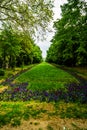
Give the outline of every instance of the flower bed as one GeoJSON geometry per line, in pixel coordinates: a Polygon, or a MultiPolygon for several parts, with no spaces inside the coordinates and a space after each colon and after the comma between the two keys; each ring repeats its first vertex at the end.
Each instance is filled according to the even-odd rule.
{"type": "Polygon", "coordinates": [[[87,86],[81,86],[74,83],[72,83],[68,85],[65,86],[65,89],[51,90],[43,91],[45,90],[39,91],[41,90],[32,91],[34,90],[29,90],[29,88],[27,88],[28,84],[27,82],[22,82],[24,83],[11,83],[8,89],[6,89],[1,93],[0,94],[0,101],[22,101],[37,100],[51,102],[49,101],[54,101],[56,102],[62,100],[66,102],[74,102],[87,103],[87,86]]]}

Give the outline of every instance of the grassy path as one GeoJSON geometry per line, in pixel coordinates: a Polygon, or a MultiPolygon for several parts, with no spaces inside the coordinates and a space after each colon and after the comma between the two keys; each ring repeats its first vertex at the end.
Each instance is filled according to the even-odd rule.
{"type": "Polygon", "coordinates": [[[55,90],[59,88],[63,88],[65,84],[67,84],[73,82],[78,82],[76,78],[75,78],[71,75],[63,70],[55,67],[47,63],[44,62],[34,67],[30,70],[20,75],[15,81],[16,82],[24,82],[22,81],[28,82],[29,85],[28,86],[29,89],[34,90],[49,90],[53,89],[55,90]]]}

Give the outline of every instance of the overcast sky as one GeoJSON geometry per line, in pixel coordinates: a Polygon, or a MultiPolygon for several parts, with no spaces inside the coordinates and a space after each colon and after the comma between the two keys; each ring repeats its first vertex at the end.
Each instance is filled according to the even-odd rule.
{"type": "MultiPolygon", "coordinates": [[[[46,39],[47,40],[41,41],[37,39],[36,42],[36,44],[39,46],[42,51],[42,56],[45,57],[46,57],[46,52],[50,46],[51,42],[50,44],[50,41],[52,38],[54,34],[54,31],[52,25],[53,27],[53,23],[50,23],[49,29],[53,31],[48,32],[47,31],[45,35],[46,39]]],[[[60,16],[61,12],[60,5],[62,5],[66,2],[68,1],[66,0],[55,0],[54,5],[54,10],[53,8],[54,14],[54,22],[57,18],[61,18],[61,14],[60,16]]]]}

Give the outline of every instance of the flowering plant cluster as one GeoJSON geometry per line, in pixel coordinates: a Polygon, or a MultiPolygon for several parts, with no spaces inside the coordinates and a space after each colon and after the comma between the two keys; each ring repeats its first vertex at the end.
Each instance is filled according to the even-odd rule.
{"type": "Polygon", "coordinates": [[[56,102],[62,100],[66,102],[74,102],[87,103],[87,86],[81,86],[74,83],[72,83],[68,85],[65,86],[65,89],[61,88],[63,89],[53,90],[29,90],[29,88],[27,88],[28,84],[27,82],[22,82],[24,83],[16,84],[17,83],[12,84],[11,82],[10,87],[10,88],[6,90],[5,90],[1,93],[0,94],[0,101],[22,101],[37,100],[51,102],[49,101],[54,101],[56,102]]]}

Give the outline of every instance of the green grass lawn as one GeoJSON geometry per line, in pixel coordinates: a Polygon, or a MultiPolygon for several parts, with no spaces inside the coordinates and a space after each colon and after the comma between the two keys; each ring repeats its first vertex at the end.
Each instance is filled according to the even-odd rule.
{"type": "Polygon", "coordinates": [[[64,85],[72,82],[78,82],[77,79],[76,80],[73,76],[66,72],[60,69],[53,66],[52,65],[45,62],[42,63],[34,67],[28,71],[22,74],[17,78],[16,78],[15,82],[28,82],[29,85],[28,86],[29,89],[34,90],[53,90],[51,89],[55,90],[59,88],[64,88],[64,85]]]}

